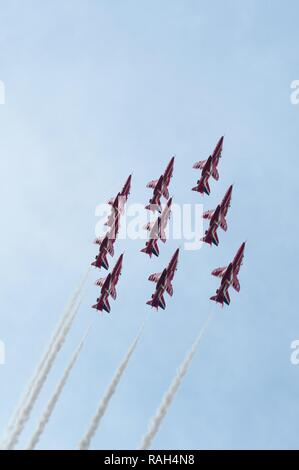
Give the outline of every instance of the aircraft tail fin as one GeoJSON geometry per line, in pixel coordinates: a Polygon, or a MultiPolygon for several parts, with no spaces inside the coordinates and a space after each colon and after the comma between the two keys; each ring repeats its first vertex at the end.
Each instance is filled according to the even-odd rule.
{"type": "Polygon", "coordinates": [[[212,241],[214,245],[218,246],[219,244],[219,240],[217,232],[217,231],[216,227],[213,231],[212,229],[212,241]]]}
{"type": "Polygon", "coordinates": [[[161,307],[164,311],[166,307],[166,303],[163,295],[162,294],[159,298],[159,303],[160,309],[161,307]]]}
{"type": "Polygon", "coordinates": [[[152,307],[156,307],[156,305],[154,303],[154,294],[153,294],[150,300],[147,301],[146,304],[152,307]]]}
{"type": "Polygon", "coordinates": [[[109,300],[108,296],[103,302],[103,309],[108,313],[110,313],[111,309],[109,301],[109,300]]]}
{"type": "Polygon", "coordinates": [[[209,182],[207,181],[205,181],[203,185],[203,189],[206,194],[209,195],[210,195],[210,189],[209,182]]]}
{"type": "Polygon", "coordinates": [[[150,243],[146,242],[146,246],[142,249],[139,251],[146,254],[148,254],[151,258],[152,254],[152,253],[149,248],[149,244],[150,243]]]}
{"type": "Polygon", "coordinates": [[[159,255],[159,249],[157,240],[154,240],[152,246],[152,252],[157,258],[159,255]]]}
{"type": "Polygon", "coordinates": [[[106,255],[104,255],[102,261],[101,265],[104,269],[108,270],[109,268],[109,263],[106,255]]]}

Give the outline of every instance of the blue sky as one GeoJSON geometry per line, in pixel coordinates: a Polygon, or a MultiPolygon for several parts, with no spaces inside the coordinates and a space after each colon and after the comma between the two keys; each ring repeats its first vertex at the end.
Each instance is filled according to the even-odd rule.
{"type": "Polygon", "coordinates": [[[298,78],[298,1],[265,1],[101,1],[2,1],[0,22],[0,78],[6,85],[6,104],[0,107],[0,192],[2,224],[0,251],[1,308],[0,313],[0,336],[7,348],[6,366],[0,366],[0,430],[3,430],[66,304],[94,256],[95,206],[117,193],[129,173],[134,172],[131,202],[148,202],[147,182],[160,175],[171,155],[176,153],[176,167],[170,190],[176,203],[194,203],[203,200],[190,190],[197,178],[191,164],[207,156],[219,137],[225,133],[225,145],[219,169],[221,181],[212,183],[212,196],[203,199],[205,209],[214,208],[231,182],[235,183],[232,206],[228,217],[229,231],[220,233],[220,246],[182,254],[175,282],[175,294],[165,312],[150,311],[145,304],[153,288],[146,278],[166,265],[178,242],[171,241],[162,247],[160,258],[151,261],[139,252],[143,241],[118,242],[117,255],[125,249],[124,270],[111,316],[97,317],[89,307],[97,295],[93,282],[97,276],[93,271],[79,316],[57,361],[19,445],[25,446],[42,408],[87,325],[94,318],[93,330],[38,448],[45,449],[74,449],[84,432],[100,398],[145,316],[149,318],[141,341],[92,445],[96,449],[136,449],[178,366],[211,308],[215,314],[206,336],[155,441],[154,448],[255,449],[298,449],[299,419],[299,366],[290,365],[290,342],[299,338],[299,317],[297,304],[298,244],[298,139],[299,107],[290,104],[290,82],[298,78]],[[222,309],[208,304],[218,282],[209,275],[212,269],[226,264],[244,239],[247,243],[245,263],[240,274],[241,293],[232,293],[231,307],[222,309]]]}

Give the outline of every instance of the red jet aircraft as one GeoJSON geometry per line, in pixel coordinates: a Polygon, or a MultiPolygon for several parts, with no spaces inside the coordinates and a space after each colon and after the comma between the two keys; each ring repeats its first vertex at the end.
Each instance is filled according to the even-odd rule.
{"type": "Polygon", "coordinates": [[[228,290],[231,285],[238,293],[240,290],[240,284],[238,278],[239,271],[243,262],[245,247],[245,241],[240,247],[235,256],[233,260],[228,267],[224,267],[215,269],[212,273],[212,275],[221,278],[221,283],[219,289],[217,289],[216,294],[209,299],[212,300],[223,305],[223,303],[230,304],[230,298],[228,290]]]}
{"type": "Polygon", "coordinates": [[[212,157],[210,156],[205,163],[203,167],[200,179],[197,182],[197,186],[193,187],[192,190],[198,192],[202,194],[205,193],[208,195],[210,194],[209,178],[210,178],[212,171],[212,157]]]}
{"type": "Polygon", "coordinates": [[[109,314],[111,309],[109,302],[109,298],[111,281],[111,274],[109,273],[105,280],[105,281],[102,286],[100,298],[97,298],[97,303],[91,307],[97,310],[101,311],[105,310],[109,314]]]}
{"type": "Polygon", "coordinates": [[[157,258],[159,255],[159,246],[158,248],[159,230],[160,232],[159,226],[160,224],[159,219],[158,217],[152,226],[151,225],[149,239],[146,243],[146,247],[141,250],[140,251],[149,255],[151,259],[153,253],[157,258]]]}
{"type": "MultiPolygon", "coordinates": [[[[174,278],[175,273],[177,269],[179,254],[180,249],[177,249],[170,261],[167,268],[166,269],[166,276],[167,274],[165,285],[166,283],[166,289],[167,293],[171,296],[173,295],[173,289],[172,282],[174,278]]],[[[150,275],[149,280],[149,281],[153,282],[158,283],[162,275],[162,273],[157,273],[150,275]]]]}
{"type": "Polygon", "coordinates": [[[215,210],[208,211],[203,214],[203,218],[210,219],[210,224],[208,229],[205,233],[205,235],[202,240],[203,241],[209,244],[214,244],[218,247],[219,241],[217,231],[219,226],[225,231],[227,230],[227,226],[226,217],[228,210],[230,206],[231,199],[233,186],[231,185],[227,191],[222,201],[215,210]]]}
{"type": "MultiPolygon", "coordinates": [[[[227,191],[221,203],[220,203],[219,224],[221,228],[225,231],[227,230],[227,224],[226,219],[225,219],[231,204],[233,185],[231,185],[227,191]]],[[[206,211],[203,215],[203,218],[206,219],[212,220],[213,217],[217,209],[215,210],[206,211]]]]}
{"type": "MultiPolygon", "coordinates": [[[[217,167],[222,154],[223,146],[224,136],[222,136],[217,143],[217,144],[211,156],[213,164],[213,171],[212,175],[215,180],[218,180],[219,178],[217,167]]],[[[204,166],[207,161],[207,160],[196,162],[193,166],[194,169],[203,169],[204,166]]]]}
{"type": "Polygon", "coordinates": [[[210,193],[210,189],[208,181],[211,175],[215,180],[219,180],[219,175],[217,167],[222,154],[223,144],[224,137],[221,137],[216,146],[212,154],[207,160],[197,162],[193,166],[193,168],[202,170],[201,178],[197,181],[197,186],[191,190],[199,192],[202,194],[205,192],[208,196],[210,193]]]}
{"type": "Polygon", "coordinates": [[[114,255],[114,245],[118,232],[118,218],[117,216],[115,223],[108,233],[104,237],[96,239],[94,243],[100,245],[98,254],[95,258],[95,260],[91,265],[101,269],[102,266],[107,270],[109,269],[109,265],[107,257],[108,252],[112,258],[114,255]]]}
{"type": "Polygon", "coordinates": [[[111,239],[110,241],[108,235],[106,235],[101,242],[98,255],[95,258],[95,260],[91,265],[101,269],[102,267],[107,270],[109,269],[109,263],[107,258],[108,252],[112,257],[114,253],[114,251],[112,241],[111,239]]]}
{"type": "Polygon", "coordinates": [[[158,180],[154,180],[147,184],[147,188],[151,188],[155,190],[152,198],[150,199],[149,204],[146,209],[156,210],[151,206],[156,206],[160,209],[160,202],[161,196],[168,200],[169,198],[169,192],[168,188],[171,179],[173,175],[174,163],[175,157],[172,157],[164,173],[158,180]]]}
{"type": "Polygon", "coordinates": [[[166,306],[166,303],[164,297],[164,293],[166,289],[167,275],[167,269],[164,269],[157,283],[155,292],[152,294],[152,298],[147,303],[147,305],[151,305],[149,306],[154,307],[158,310],[159,307],[165,310],[166,306]]]}
{"type": "MultiPolygon", "coordinates": [[[[159,227],[158,236],[164,244],[166,241],[166,237],[165,230],[168,223],[169,218],[170,220],[172,202],[172,198],[170,198],[164,208],[161,214],[158,218],[159,227]]],[[[150,232],[156,222],[152,222],[154,223],[150,223],[146,224],[144,228],[150,232]]]]}
{"type": "Polygon", "coordinates": [[[108,241],[109,253],[113,258],[114,254],[114,244],[116,240],[119,230],[119,216],[117,215],[112,226],[110,228],[109,232],[107,232],[105,236],[95,239],[94,243],[101,246],[102,244],[105,240],[107,237],[108,241]]]}
{"type": "Polygon", "coordinates": [[[147,254],[151,257],[153,253],[154,255],[159,257],[158,239],[160,238],[163,243],[167,241],[165,231],[171,212],[172,198],[170,198],[167,203],[161,215],[157,218],[155,222],[147,224],[144,228],[150,232],[149,240],[146,244],[145,248],[140,251],[147,254]]]}
{"type": "Polygon", "coordinates": [[[205,231],[205,235],[202,239],[202,241],[206,243],[211,245],[213,244],[217,246],[218,246],[219,242],[217,231],[218,228],[220,224],[220,205],[218,205],[211,218],[210,223],[208,230],[205,231]]]}
{"type": "MultiPolygon", "coordinates": [[[[111,277],[110,281],[109,290],[111,297],[115,300],[117,297],[116,287],[119,281],[119,277],[121,276],[122,271],[123,257],[123,253],[119,258],[113,269],[111,273],[111,277]]],[[[104,286],[107,280],[107,276],[106,278],[102,278],[97,281],[96,280],[96,285],[102,287],[104,286]]]]}
{"type": "Polygon", "coordinates": [[[120,217],[123,214],[125,205],[128,199],[130,192],[132,175],[130,175],[127,180],[121,192],[118,193],[115,199],[108,200],[108,204],[112,206],[112,212],[109,217],[108,220],[105,224],[105,225],[112,226],[114,222],[116,216],[120,217]]]}
{"type": "Polygon", "coordinates": [[[156,185],[155,185],[152,198],[149,201],[149,203],[145,208],[154,212],[157,210],[161,213],[161,202],[163,183],[163,174],[159,179],[156,185]]]}

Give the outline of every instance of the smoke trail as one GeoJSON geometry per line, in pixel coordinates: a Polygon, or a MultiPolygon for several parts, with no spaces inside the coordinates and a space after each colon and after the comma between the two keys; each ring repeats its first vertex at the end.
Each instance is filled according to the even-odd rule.
{"type": "Polygon", "coordinates": [[[8,428],[8,435],[14,428],[23,408],[24,408],[29,399],[35,384],[45,365],[55,344],[61,333],[63,327],[66,322],[76,306],[78,300],[88,278],[90,271],[90,267],[89,267],[80,284],[71,299],[59,322],[51,339],[48,347],[42,357],[37,368],[35,373],[30,382],[27,390],[25,394],[21,400],[19,405],[16,411],[14,412],[13,417],[8,428]]]}
{"type": "Polygon", "coordinates": [[[104,415],[108,407],[110,401],[112,397],[116,390],[118,384],[122,376],[128,365],[130,358],[134,351],[136,347],[142,333],[144,327],[142,327],[140,332],[129,349],[125,357],[116,372],[114,377],[98,407],[96,412],[85,435],[84,435],[79,444],[79,450],[88,450],[90,446],[91,441],[95,434],[97,430],[100,423],[101,419],[104,415]]]}
{"type": "Polygon", "coordinates": [[[21,399],[19,404],[17,408],[14,412],[7,429],[8,436],[11,433],[15,426],[23,408],[28,401],[33,389],[34,385],[44,366],[59,336],[61,331],[69,316],[75,307],[78,300],[81,292],[88,278],[90,271],[90,267],[87,272],[84,276],[78,288],[75,292],[71,299],[58,324],[47,348],[40,361],[34,374],[24,395],[21,399]]]}
{"type": "Polygon", "coordinates": [[[5,446],[5,450],[12,450],[16,445],[25,425],[29,418],[34,405],[39,395],[58,354],[64,343],[78,312],[81,303],[81,299],[78,304],[78,300],[82,289],[87,279],[88,274],[87,274],[73,298],[73,302],[71,302],[70,306],[65,315],[65,320],[62,324],[60,332],[57,332],[55,339],[50,343],[53,343],[45,355],[46,359],[39,369],[39,373],[30,385],[30,393],[28,393],[18,415],[14,426],[5,446]]]}
{"type": "Polygon", "coordinates": [[[61,335],[57,340],[45,364],[36,380],[33,385],[31,393],[27,401],[24,406],[21,410],[14,428],[9,439],[6,449],[11,451],[15,447],[18,441],[19,437],[23,430],[29,418],[35,403],[47,378],[50,371],[53,365],[57,355],[65,341],[67,335],[72,325],[74,319],[79,309],[81,302],[80,302],[73,313],[73,314],[63,327],[61,335]]]}
{"type": "Polygon", "coordinates": [[[53,412],[63,390],[66,384],[70,374],[78,359],[83,348],[86,339],[88,334],[91,327],[90,326],[80,342],[62,376],[55,389],[53,394],[46,407],[43,413],[35,431],[32,436],[27,446],[26,450],[33,450],[36,446],[40,439],[46,427],[53,412]]]}
{"type": "Polygon", "coordinates": [[[169,408],[174,398],[183,378],[187,372],[189,367],[196,352],[199,344],[206,330],[211,319],[211,315],[209,315],[205,323],[201,329],[191,349],[187,355],[185,359],[177,371],[176,375],[170,387],[166,393],[158,410],[150,425],[149,429],[142,442],[138,450],[147,450],[150,446],[158,431],[163,420],[166,415],[169,408]]]}

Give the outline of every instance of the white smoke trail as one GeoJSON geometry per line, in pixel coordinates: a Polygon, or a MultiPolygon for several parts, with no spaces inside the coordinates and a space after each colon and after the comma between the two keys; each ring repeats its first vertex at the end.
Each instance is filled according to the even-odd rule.
{"type": "Polygon", "coordinates": [[[113,395],[114,394],[122,376],[128,365],[130,358],[134,351],[136,347],[142,333],[143,327],[140,332],[130,347],[125,357],[116,372],[114,377],[99,405],[94,416],[91,421],[90,425],[86,433],[81,440],[79,444],[79,450],[88,450],[90,446],[91,441],[95,434],[99,426],[101,419],[104,415],[108,407],[110,401],[113,395]]]}
{"type": "Polygon", "coordinates": [[[80,342],[62,376],[55,389],[53,394],[48,403],[43,413],[35,431],[32,436],[27,446],[26,450],[34,450],[42,435],[48,423],[57,403],[64,388],[66,384],[70,374],[78,359],[83,348],[86,339],[88,334],[91,327],[90,326],[80,342]]]}
{"type": "Polygon", "coordinates": [[[32,411],[34,405],[39,395],[51,369],[53,365],[57,355],[65,341],[67,335],[72,325],[74,319],[79,309],[80,303],[76,308],[73,314],[63,327],[61,332],[61,336],[57,340],[52,350],[50,353],[45,365],[42,369],[40,374],[37,378],[33,385],[31,393],[27,401],[24,406],[21,410],[16,422],[15,427],[12,432],[6,445],[6,450],[13,450],[18,442],[19,437],[23,430],[29,418],[32,411]]]}
{"type": "Polygon", "coordinates": [[[138,450],[147,450],[150,446],[158,431],[163,420],[166,415],[169,408],[174,398],[183,378],[187,372],[189,367],[196,352],[199,344],[206,330],[211,319],[211,315],[209,315],[205,323],[201,329],[191,349],[187,355],[185,359],[177,371],[176,375],[174,379],[165,395],[157,412],[150,425],[149,429],[142,442],[138,450]]]}
{"type": "Polygon", "coordinates": [[[26,398],[18,414],[13,428],[8,438],[4,448],[7,450],[11,450],[15,447],[22,432],[29,418],[35,403],[39,395],[58,354],[64,343],[78,312],[81,303],[81,299],[78,304],[78,300],[82,289],[87,279],[88,274],[87,274],[73,298],[73,303],[72,301],[64,317],[64,321],[61,324],[61,329],[53,339],[51,342],[51,346],[45,355],[45,362],[39,366],[38,370],[39,372],[29,386],[30,392],[26,394],[26,398]]]}
{"type": "Polygon", "coordinates": [[[78,288],[72,297],[58,324],[46,350],[41,359],[34,374],[24,395],[21,399],[19,404],[13,415],[12,419],[11,419],[7,429],[8,436],[12,431],[15,426],[22,409],[28,401],[33,389],[34,385],[44,366],[49,357],[50,353],[52,350],[68,317],[75,307],[80,295],[87,280],[90,272],[90,267],[87,272],[84,276],[78,288]]]}

